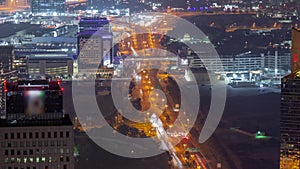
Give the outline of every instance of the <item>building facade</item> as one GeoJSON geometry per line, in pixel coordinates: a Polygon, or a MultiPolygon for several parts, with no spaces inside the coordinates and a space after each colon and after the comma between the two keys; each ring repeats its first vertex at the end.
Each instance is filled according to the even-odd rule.
{"type": "Polygon", "coordinates": [[[5,118],[0,119],[0,169],[74,169],[74,139],[73,126],[69,116],[63,113],[63,102],[62,98],[63,88],[60,87],[60,81],[33,80],[23,80],[25,81],[9,82],[4,81],[4,86],[3,86],[5,101],[5,118]]]}
{"type": "Polygon", "coordinates": [[[1,146],[0,151],[0,168],[3,169],[74,169],[74,160],[73,156],[74,142],[74,138],[72,124],[68,117],[63,118],[65,119],[47,121],[41,122],[31,122],[12,124],[5,120],[1,120],[0,125],[1,128],[0,133],[1,146]]]}
{"type": "Polygon", "coordinates": [[[261,56],[254,55],[252,56],[240,56],[236,57],[228,56],[223,56],[219,58],[212,58],[208,57],[198,58],[198,57],[190,59],[190,62],[189,67],[194,68],[203,67],[205,66],[207,70],[212,71],[218,73],[223,73],[223,71],[228,72],[242,72],[262,69],[264,65],[264,58],[261,56]],[[205,64],[204,66],[203,62],[204,60],[205,64]]]}
{"type": "Polygon", "coordinates": [[[30,5],[32,14],[33,13],[60,13],[64,12],[65,8],[65,0],[31,0],[30,5]]]}
{"type": "Polygon", "coordinates": [[[297,29],[293,29],[292,38],[292,58],[291,56],[292,73],[282,79],[281,88],[281,99],[280,122],[280,134],[281,138],[280,157],[280,169],[300,169],[300,66],[298,58],[298,54],[300,50],[300,40],[299,42],[300,33],[297,29]]]}
{"type": "Polygon", "coordinates": [[[14,47],[12,46],[0,46],[0,73],[4,73],[12,71],[13,54],[14,47]]]}
{"type": "Polygon", "coordinates": [[[295,71],[299,69],[300,67],[300,30],[299,30],[295,28],[293,28],[292,31],[292,54],[291,61],[292,71],[295,71]]]}
{"type": "Polygon", "coordinates": [[[45,54],[43,55],[33,55],[29,56],[27,62],[28,74],[31,75],[48,75],[52,76],[57,75],[61,76],[68,75],[72,75],[73,73],[73,62],[72,58],[65,54],[55,55],[45,54]]]}
{"type": "Polygon", "coordinates": [[[54,38],[33,38],[30,42],[30,44],[27,44],[20,47],[15,47],[14,52],[13,69],[19,71],[20,74],[39,75],[48,75],[52,76],[57,75],[69,76],[73,75],[73,64],[76,59],[76,46],[77,48],[76,38],[60,38],[62,37],[54,38]]]}
{"type": "Polygon", "coordinates": [[[112,45],[113,41],[112,40],[113,36],[110,30],[109,21],[105,18],[82,18],[79,23],[79,30],[77,42],[78,46],[77,48],[78,52],[78,64],[79,74],[95,74],[98,68],[107,67],[113,63],[112,54],[113,54],[112,45]]]}
{"type": "Polygon", "coordinates": [[[280,153],[280,169],[300,169],[300,72],[296,71],[291,74],[287,76],[282,79],[281,90],[281,99],[280,122],[281,144],[280,153]]]}
{"type": "Polygon", "coordinates": [[[220,56],[220,58],[206,57],[198,58],[200,57],[188,57],[190,61],[189,62],[189,67],[194,68],[200,67],[199,68],[206,66],[207,70],[209,70],[215,72],[223,72],[221,71],[230,72],[247,72],[255,70],[262,70],[266,68],[270,69],[285,70],[287,71],[291,69],[290,57],[290,53],[278,53],[278,51],[275,51],[274,54],[260,54],[262,55],[256,54],[237,55],[235,56],[220,56]],[[205,65],[204,66],[203,61],[205,61],[205,65]],[[222,71],[221,66],[223,66],[223,70],[222,71]]]}
{"type": "Polygon", "coordinates": [[[279,70],[283,70],[287,71],[291,70],[291,53],[280,53],[277,51],[275,51],[274,55],[273,55],[269,53],[265,55],[262,55],[263,58],[264,66],[263,68],[274,69],[279,70]]]}

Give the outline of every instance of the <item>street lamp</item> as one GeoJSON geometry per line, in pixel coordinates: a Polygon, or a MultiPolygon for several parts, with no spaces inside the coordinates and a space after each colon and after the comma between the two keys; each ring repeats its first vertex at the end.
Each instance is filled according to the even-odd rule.
{"type": "Polygon", "coordinates": [[[119,117],[115,116],[115,128],[117,128],[118,122],[118,118],[119,117]]]}

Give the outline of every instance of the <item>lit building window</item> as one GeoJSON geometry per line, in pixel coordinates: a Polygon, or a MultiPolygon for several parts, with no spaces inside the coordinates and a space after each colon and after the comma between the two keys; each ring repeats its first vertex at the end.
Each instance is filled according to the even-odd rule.
{"type": "Polygon", "coordinates": [[[30,163],[33,163],[34,161],[34,160],[31,156],[29,159],[30,163]]]}
{"type": "Polygon", "coordinates": [[[46,161],[46,158],[44,157],[42,157],[41,161],[44,162],[46,161]]]}
{"type": "Polygon", "coordinates": [[[39,157],[36,157],[36,163],[39,163],[40,161],[39,157]]]}

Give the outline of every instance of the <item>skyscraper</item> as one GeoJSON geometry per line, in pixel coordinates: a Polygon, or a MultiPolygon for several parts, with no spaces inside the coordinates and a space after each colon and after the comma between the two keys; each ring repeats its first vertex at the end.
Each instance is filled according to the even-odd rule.
{"type": "Polygon", "coordinates": [[[14,48],[13,46],[0,46],[0,73],[4,73],[12,71],[13,52],[14,48]]]}
{"type": "Polygon", "coordinates": [[[78,73],[90,74],[94,74],[98,71],[94,68],[102,67],[106,67],[112,63],[112,39],[113,37],[110,31],[109,21],[105,18],[81,18],[79,25],[78,42],[77,40],[78,46],[78,66],[80,71],[82,71],[78,73]]]}
{"type": "Polygon", "coordinates": [[[296,71],[296,70],[300,69],[300,30],[299,30],[295,28],[293,28],[292,31],[292,52],[291,65],[291,69],[292,71],[296,71]]]}
{"type": "Polygon", "coordinates": [[[55,13],[53,12],[59,13],[64,12],[65,4],[65,0],[31,0],[31,4],[30,5],[32,14],[33,13],[55,13]]]}
{"type": "Polygon", "coordinates": [[[27,81],[9,82],[4,82],[4,88],[6,104],[6,118],[0,120],[0,168],[5,169],[74,169],[74,160],[73,156],[74,142],[73,126],[69,116],[63,113],[62,96],[63,88],[59,87],[59,82],[49,82],[45,80],[25,80],[27,81]]]}
{"type": "Polygon", "coordinates": [[[280,154],[280,169],[300,169],[300,66],[300,61],[298,60],[298,56],[300,48],[300,39],[299,41],[300,33],[297,29],[293,29],[292,56],[292,73],[282,79],[281,90],[281,95],[280,128],[281,141],[280,154]]]}

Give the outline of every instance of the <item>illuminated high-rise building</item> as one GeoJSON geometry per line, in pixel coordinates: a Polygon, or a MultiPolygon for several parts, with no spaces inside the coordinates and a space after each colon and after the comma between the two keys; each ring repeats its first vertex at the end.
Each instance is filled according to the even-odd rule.
{"type": "Polygon", "coordinates": [[[293,29],[293,38],[292,67],[292,73],[282,79],[281,90],[281,100],[280,123],[280,134],[281,138],[280,157],[280,169],[300,169],[300,66],[298,58],[300,49],[300,33],[297,29],[293,29]]]}
{"type": "Polygon", "coordinates": [[[33,13],[60,13],[64,12],[65,6],[65,0],[31,0],[31,4],[30,5],[32,14],[33,13]]]}
{"type": "Polygon", "coordinates": [[[98,67],[109,67],[112,63],[112,40],[113,36],[110,30],[109,21],[105,18],[81,18],[79,25],[78,42],[77,40],[78,46],[78,63],[79,73],[90,74],[95,74],[98,67]]]}
{"type": "Polygon", "coordinates": [[[293,28],[292,31],[292,53],[291,64],[291,68],[292,72],[297,70],[300,69],[300,30],[299,30],[295,28],[293,28]]]}

